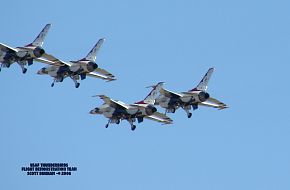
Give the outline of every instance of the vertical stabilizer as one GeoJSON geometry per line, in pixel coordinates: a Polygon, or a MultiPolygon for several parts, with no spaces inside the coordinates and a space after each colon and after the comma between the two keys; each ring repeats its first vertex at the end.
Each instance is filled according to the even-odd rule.
{"type": "Polygon", "coordinates": [[[208,87],[208,83],[214,70],[214,68],[210,68],[204,76],[198,85],[193,89],[189,91],[197,91],[195,90],[202,91],[206,91],[208,87]]]}
{"type": "Polygon", "coordinates": [[[42,46],[44,42],[44,40],[51,26],[51,24],[47,24],[42,30],[36,38],[32,43],[27,45],[28,46],[34,46],[38,47],[36,46],[42,47],[42,46]]]}
{"type": "Polygon", "coordinates": [[[145,99],[139,102],[136,103],[138,104],[152,104],[152,106],[155,102],[156,97],[157,98],[158,93],[162,87],[164,83],[165,82],[159,82],[159,83],[153,86],[149,86],[153,88],[150,92],[145,98],[145,99]]]}
{"type": "Polygon", "coordinates": [[[87,60],[90,61],[95,62],[96,58],[96,56],[98,52],[105,40],[105,38],[103,38],[99,40],[98,41],[92,49],[83,60],[87,60]]]}

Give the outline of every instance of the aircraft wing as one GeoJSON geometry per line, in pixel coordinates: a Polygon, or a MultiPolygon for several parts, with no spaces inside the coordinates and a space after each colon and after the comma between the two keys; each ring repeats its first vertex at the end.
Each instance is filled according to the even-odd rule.
{"type": "Polygon", "coordinates": [[[164,124],[172,124],[173,120],[172,119],[168,117],[164,114],[157,112],[153,113],[152,115],[148,116],[144,116],[145,118],[155,121],[160,122],[164,124]]]}
{"type": "Polygon", "coordinates": [[[202,102],[198,104],[204,106],[209,107],[217,108],[221,107],[217,104],[212,103],[208,102],[204,101],[206,102],[202,102]]]}
{"type": "Polygon", "coordinates": [[[116,77],[115,76],[104,69],[98,68],[97,67],[96,72],[97,72],[108,77],[112,78],[116,77]]]}
{"type": "Polygon", "coordinates": [[[211,97],[206,101],[212,102],[217,104],[221,107],[228,108],[228,106],[222,102],[221,102],[218,100],[211,97]]]}
{"type": "Polygon", "coordinates": [[[102,79],[107,81],[108,82],[116,80],[115,78],[110,77],[99,74],[95,72],[91,72],[87,74],[89,76],[102,79]]]}
{"type": "Polygon", "coordinates": [[[224,109],[229,107],[225,104],[216,99],[210,97],[209,99],[204,102],[198,103],[201,105],[205,106],[212,107],[220,109],[224,109]]]}
{"type": "Polygon", "coordinates": [[[57,58],[52,55],[48,54],[45,53],[42,57],[43,57],[43,58],[35,58],[36,61],[37,59],[37,61],[51,65],[58,66],[63,66],[65,65],[70,66],[72,65],[68,63],[61,60],[57,58]],[[42,59],[44,58],[45,58],[46,59],[42,59]]]}
{"type": "Polygon", "coordinates": [[[18,50],[7,45],[0,43],[0,50],[3,52],[12,52],[10,51],[14,52],[18,52],[18,50]]]}
{"type": "Polygon", "coordinates": [[[118,101],[116,101],[112,99],[107,96],[103,95],[95,95],[99,97],[100,97],[103,101],[111,107],[115,108],[128,109],[128,106],[123,103],[122,103],[118,101]]]}
{"type": "Polygon", "coordinates": [[[165,89],[163,88],[161,88],[160,91],[161,94],[169,98],[174,97],[179,98],[183,96],[179,94],[165,89]]]}
{"type": "Polygon", "coordinates": [[[55,63],[46,59],[39,57],[41,58],[35,58],[33,59],[39,62],[51,65],[54,65],[55,63]]]}

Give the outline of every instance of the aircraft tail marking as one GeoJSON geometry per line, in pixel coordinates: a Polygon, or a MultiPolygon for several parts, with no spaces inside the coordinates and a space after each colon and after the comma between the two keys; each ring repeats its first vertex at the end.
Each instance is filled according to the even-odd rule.
{"type": "Polygon", "coordinates": [[[214,68],[210,68],[204,76],[200,82],[194,89],[190,90],[191,91],[198,91],[196,90],[201,91],[206,91],[208,87],[208,83],[214,70],[214,68]]]}
{"type": "Polygon", "coordinates": [[[81,59],[82,60],[86,60],[90,61],[95,62],[96,58],[96,56],[98,52],[105,40],[105,38],[100,38],[102,39],[99,39],[97,43],[95,45],[87,55],[85,58],[81,59]]]}
{"type": "Polygon", "coordinates": [[[155,103],[155,99],[157,98],[158,93],[162,87],[164,83],[165,82],[160,82],[157,84],[152,86],[148,86],[153,88],[150,92],[145,98],[145,99],[139,102],[136,102],[136,104],[153,104],[155,103]]]}
{"type": "Polygon", "coordinates": [[[42,30],[32,43],[31,43],[25,46],[37,46],[42,47],[42,46],[44,42],[44,40],[51,26],[51,24],[47,24],[42,30]]]}

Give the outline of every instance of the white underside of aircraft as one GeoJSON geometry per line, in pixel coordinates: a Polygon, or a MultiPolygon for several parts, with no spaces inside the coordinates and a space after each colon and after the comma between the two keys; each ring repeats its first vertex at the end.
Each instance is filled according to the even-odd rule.
{"type": "Polygon", "coordinates": [[[13,48],[9,46],[2,43],[0,43],[0,70],[1,72],[1,68],[9,68],[13,63],[17,62],[22,69],[22,73],[26,73],[27,69],[25,66],[28,65],[28,66],[32,65],[34,60],[36,60],[36,57],[39,61],[45,59],[41,58],[45,53],[45,51],[42,47],[44,42],[44,40],[51,26],[51,24],[47,24],[39,34],[33,42],[23,47],[19,47],[13,48]]]}
{"type": "Polygon", "coordinates": [[[111,81],[116,80],[115,76],[109,72],[104,69],[100,68],[95,62],[96,58],[96,55],[105,39],[100,39],[90,52],[88,54],[86,57],[77,61],[73,61],[67,62],[61,60],[57,58],[52,55],[46,54],[42,57],[46,58],[37,61],[45,63],[50,65],[49,66],[43,68],[36,73],[41,74],[46,74],[54,78],[54,82],[50,85],[53,86],[55,82],[62,82],[65,78],[69,77],[74,81],[76,89],[77,88],[78,88],[80,84],[78,81],[79,79],[83,80],[88,76],[98,78],[107,81],[111,81]]]}
{"type": "Polygon", "coordinates": [[[109,119],[106,125],[106,129],[110,123],[114,123],[119,124],[121,120],[127,120],[131,126],[131,130],[135,130],[136,126],[134,123],[137,120],[140,124],[144,118],[159,122],[165,124],[171,124],[172,120],[164,114],[157,112],[157,110],[154,106],[154,100],[156,97],[156,93],[161,86],[157,85],[155,87],[144,100],[133,104],[127,104],[121,101],[112,99],[107,96],[103,95],[96,95],[104,101],[104,104],[90,111],[91,114],[100,114],[104,116],[109,119]]]}
{"type": "Polygon", "coordinates": [[[210,68],[197,87],[187,92],[175,93],[177,92],[170,91],[162,87],[160,89],[160,95],[156,98],[155,105],[158,105],[166,109],[165,113],[170,112],[168,113],[173,113],[179,108],[181,108],[185,110],[187,114],[188,118],[189,118],[193,115],[190,112],[191,109],[195,110],[197,109],[199,105],[204,106],[216,108],[220,110],[223,109],[228,108],[228,106],[220,101],[214,98],[210,97],[210,95],[206,92],[208,87],[208,83],[211,76],[214,70],[214,68],[210,68]]]}

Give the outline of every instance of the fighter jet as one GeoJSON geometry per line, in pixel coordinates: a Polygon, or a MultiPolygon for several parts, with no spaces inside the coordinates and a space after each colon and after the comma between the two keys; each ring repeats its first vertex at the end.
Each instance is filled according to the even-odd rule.
{"type": "Polygon", "coordinates": [[[137,118],[138,123],[142,123],[144,118],[152,120],[166,124],[171,124],[172,120],[164,114],[158,112],[154,104],[157,93],[161,87],[160,83],[153,87],[153,89],[147,96],[144,100],[137,102],[133,104],[127,104],[118,100],[114,100],[104,95],[95,95],[101,98],[104,102],[104,104],[90,111],[90,114],[101,114],[105,116],[105,117],[109,119],[106,125],[107,129],[110,123],[114,123],[119,124],[121,120],[126,120],[130,123],[132,132],[137,128],[134,124],[137,118]]]}
{"type": "Polygon", "coordinates": [[[88,76],[99,78],[107,81],[111,81],[116,80],[114,75],[103,69],[99,68],[95,61],[96,59],[96,55],[99,50],[101,46],[105,40],[104,38],[101,38],[92,49],[87,55],[87,56],[77,61],[64,62],[64,61],[58,59],[51,55],[47,55],[45,56],[46,60],[38,60],[41,62],[49,64],[49,66],[44,68],[40,69],[37,73],[41,75],[47,74],[54,78],[53,82],[50,87],[53,87],[55,82],[61,82],[67,77],[69,77],[74,81],[76,89],[80,86],[79,79],[83,80],[88,76]]]}
{"type": "Polygon", "coordinates": [[[182,109],[186,111],[188,119],[189,118],[193,115],[190,111],[192,107],[193,110],[197,110],[199,105],[216,108],[220,109],[218,110],[224,109],[229,107],[225,104],[216,99],[212,98],[207,91],[208,85],[208,83],[212,74],[214,70],[214,68],[210,68],[205,75],[198,85],[194,88],[193,89],[186,92],[177,93],[164,89],[162,83],[162,87],[160,89],[160,95],[156,98],[155,105],[158,105],[166,109],[165,114],[168,112],[169,113],[175,113],[176,110],[181,107],[182,109]]]}
{"type": "Polygon", "coordinates": [[[27,68],[24,67],[28,64],[28,66],[32,65],[35,58],[38,58],[39,60],[43,59],[41,57],[45,54],[45,50],[42,47],[45,38],[51,26],[51,24],[47,24],[39,34],[33,42],[23,47],[19,47],[13,48],[7,45],[0,43],[0,70],[1,72],[1,68],[9,68],[12,63],[17,62],[20,66],[22,68],[22,72],[26,74],[27,68]]]}

